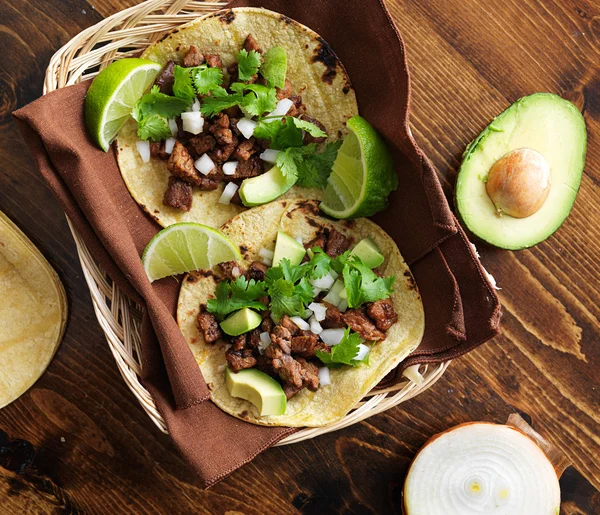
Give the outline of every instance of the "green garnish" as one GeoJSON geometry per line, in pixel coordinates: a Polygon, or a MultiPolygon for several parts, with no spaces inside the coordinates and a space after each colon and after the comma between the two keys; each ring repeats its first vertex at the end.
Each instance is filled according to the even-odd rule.
{"type": "Polygon", "coordinates": [[[174,97],[161,93],[159,87],[155,85],[151,88],[150,92],[142,96],[136,104],[132,113],[132,117],[138,122],[138,136],[143,140],[148,140],[157,141],[169,138],[171,134],[168,122],[168,118],[172,118],[181,114],[189,106],[189,102],[185,99],[174,97]]]}
{"type": "Polygon", "coordinates": [[[257,74],[258,70],[261,65],[261,56],[257,51],[253,50],[249,52],[243,48],[237,55],[238,67],[238,78],[242,81],[247,81],[251,80],[253,75],[257,74]]]}
{"type": "Polygon", "coordinates": [[[207,96],[203,98],[200,109],[202,114],[207,117],[212,117],[216,114],[226,109],[240,104],[243,100],[243,96],[240,92],[232,95],[228,94],[222,87],[221,89],[217,89],[212,92],[212,96],[207,96]]]}
{"type": "Polygon", "coordinates": [[[292,147],[301,147],[303,144],[302,130],[303,130],[315,137],[325,137],[328,135],[316,125],[310,122],[293,117],[287,116],[284,120],[278,119],[267,121],[266,119],[260,120],[253,134],[258,138],[271,140],[271,144],[270,148],[280,150],[292,147]]]}
{"type": "Polygon", "coordinates": [[[206,65],[200,65],[202,66],[190,68],[190,73],[197,93],[203,95],[213,91],[221,86],[223,79],[222,69],[218,68],[213,68],[206,65]]]}
{"type": "Polygon", "coordinates": [[[297,185],[305,187],[325,188],[336,154],[342,142],[336,142],[328,143],[323,153],[320,154],[316,153],[316,145],[312,144],[302,147],[294,147],[288,148],[280,152],[277,156],[277,164],[285,175],[291,175],[297,178],[297,185]]]}
{"type": "Polygon", "coordinates": [[[346,289],[348,305],[351,308],[356,308],[367,302],[373,302],[388,298],[393,292],[394,276],[390,276],[383,278],[378,276],[356,256],[350,256],[347,260],[343,268],[344,285],[346,289]]]}
{"type": "Polygon", "coordinates": [[[233,312],[246,307],[258,310],[266,310],[265,304],[255,300],[265,296],[266,286],[264,281],[247,280],[244,276],[240,276],[234,281],[223,281],[219,283],[216,289],[216,298],[208,300],[207,305],[207,310],[221,320],[227,315],[233,312]]]}
{"type": "Polygon", "coordinates": [[[260,73],[266,80],[268,85],[272,87],[284,88],[287,68],[287,56],[284,48],[278,46],[272,48],[267,51],[264,57],[264,63],[260,69],[260,73]]]}
{"type": "Polygon", "coordinates": [[[250,115],[255,116],[260,116],[266,112],[274,110],[277,104],[276,91],[274,88],[258,84],[250,84],[234,83],[229,88],[239,94],[246,91],[250,92],[244,95],[240,105],[243,110],[250,115]]]}
{"type": "Polygon", "coordinates": [[[186,68],[176,65],[174,69],[174,75],[173,92],[176,97],[188,100],[190,103],[198,96],[194,88],[192,79],[189,68],[186,68]]]}
{"type": "Polygon", "coordinates": [[[278,267],[272,267],[267,270],[266,279],[267,293],[270,298],[270,308],[272,317],[276,322],[285,314],[292,316],[305,316],[306,305],[314,299],[314,290],[305,276],[310,269],[307,264],[292,266],[288,258],[283,258],[278,267]]]}
{"type": "Polygon", "coordinates": [[[355,359],[357,355],[361,342],[361,338],[359,334],[350,331],[350,328],[346,328],[344,335],[340,343],[331,347],[331,352],[316,350],[316,356],[329,368],[338,368],[343,365],[349,365],[355,367],[363,363],[368,364],[369,353],[361,360],[355,359]]]}

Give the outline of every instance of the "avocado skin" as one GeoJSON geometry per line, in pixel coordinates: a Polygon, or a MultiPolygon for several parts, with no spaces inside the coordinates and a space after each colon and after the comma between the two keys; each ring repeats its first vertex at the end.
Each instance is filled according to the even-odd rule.
{"type": "MultiPolygon", "coordinates": [[[[491,123],[473,140],[467,146],[463,153],[461,165],[458,173],[453,197],[457,218],[469,236],[498,248],[509,250],[520,250],[532,247],[545,240],[555,233],[562,225],[570,213],[581,184],[581,177],[584,169],[587,144],[587,135],[585,122],[581,113],[570,101],[551,93],[541,92],[521,97],[493,119],[491,123]],[[538,100],[551,100],[561,104],[563,108],[571,110],[580,121],[582,130],[580,134],[581,138],[582,164],[575,190],[573,201],[563,213],[562,217],[557,217],[555,227],[540,238],[518,244],[514,244],[510,242],[500,242],[473,228],[468,222],[461,212],[459,198],[459,183],[466,166],[477,150],[484,146],[489,136],[493,133],[502,132],[496,124],[501,123],[505,117],[509,116],[520,107],[538,100]]],[[[520,147],[516,146],[508,150],[513,150],[520,147]]]]}

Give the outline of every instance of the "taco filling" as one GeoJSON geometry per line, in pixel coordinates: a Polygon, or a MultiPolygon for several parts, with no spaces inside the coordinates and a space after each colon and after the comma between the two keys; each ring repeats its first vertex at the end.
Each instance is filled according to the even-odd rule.
{"type": "MultiPolygon", "coordinates": [[[[225,353],[228,368],[234,372],[255,368],[269,375],[280,383],[288,400],[305,388],[315,393],[320,386],[329,384],[329,368],[354,367],[367,363],[372,345],[385,339],[387,330],[399,320],[390,297],[395,276],[381,277],[369,267],[355,251],[364,247],[361,242],[355,247],[353,239],[334,229],[325,229],[303,247],[283,231],[278,233],[274,253],[263,248],[259,253],[263,260],[252,262],[246,270],[237,262],[220,263],[219,282],[215,292],[216,297],[200,307],[196,323],[207,344],[223,339],[230,342],[225,353]],[[251,312],[240,316],[243,309],[251,312]]],[[[371,253],[379,253],[373,247],[371,253]]]]}

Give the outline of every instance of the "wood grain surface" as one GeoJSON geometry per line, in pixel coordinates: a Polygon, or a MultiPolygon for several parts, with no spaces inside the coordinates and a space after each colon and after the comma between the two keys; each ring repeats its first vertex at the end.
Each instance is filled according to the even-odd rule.
{"type": "Polygon", "coordinates": [[[71,237],[59,206],[44,185],[8,113],[40,96],[45,68],[52,54],[75,34],[120,9],[134,5],[135,0],[0,0],[0,209],[10,216],[44,253],[64,281],[70,301],[70,319],[63,345],[43,378],[19,400],[0,412],[0,513],[150,513],[251,514],[400,513],[400,493],[407,468],[416,451],[433,434],[471,419],[504,423],[511,412],[520,412],[550,441],[562,448],[573,464],[562,476],[563,514],[600,514],[600,501],[600,187],[600,4],[594,0],[483,0],[389,1],[390,9],[406,42],[412,78],[412,129],[416,139],[434,163],[449,194],[464,146],[497,114],[520,96],[538,91],[552,91],[572,100],[584,113],[589,135],[586,170],[575,208],[563,227],[552,238],[530,250],[507,252],[480,245],[481,261],[498,280],[504,309],[503,334],[450,366],[446,374],[430,391],[394,409],[352,427],[296,445],[272,449],[208,491],[202,491],[169,440],[154,427],[122,381],[95,317],[71,237]]]}

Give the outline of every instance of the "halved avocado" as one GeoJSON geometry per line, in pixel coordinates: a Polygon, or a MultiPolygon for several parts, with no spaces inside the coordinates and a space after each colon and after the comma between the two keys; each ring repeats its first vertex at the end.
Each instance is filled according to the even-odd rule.
{"type": "Polygon", "coordinates": [[[585,161],[587,133],[583,116],[572,103],[556,95],[548,93],[537,93],[518,100],[496,118],[466,149],[457,179],[455,195],[455,201],[459,216],[464,225],[476,236],[497,247],[515,250],[530,247],[546,239],[558,229],[570,213],[579,188],[585,161]],[[486,182],[489,171],[494,163],[511,151],[523,148],[532,149],[542,154],[550,166],[551,184],[548,196],[539,210],[526,218],[514,218],[506,214],[500,214],[486,191],[486,182]]]}

